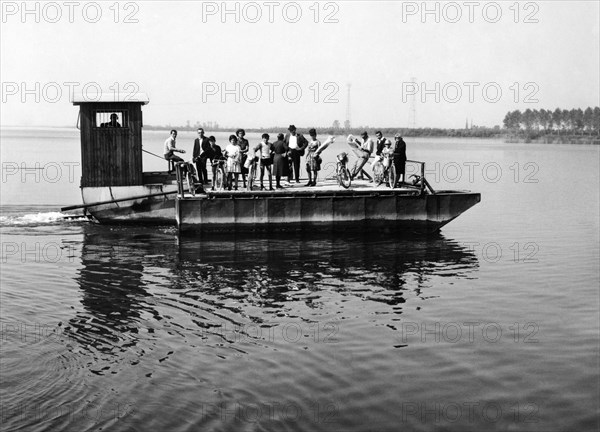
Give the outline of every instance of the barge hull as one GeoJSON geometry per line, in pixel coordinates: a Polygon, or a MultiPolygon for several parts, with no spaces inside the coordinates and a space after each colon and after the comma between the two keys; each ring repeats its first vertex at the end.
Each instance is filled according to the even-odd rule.
{"type": "Polygon", "coordinates": [[[388,226],[413,232],[434,232],[480,201],[480,193],[448,191],[442,193],[417,196],[398,194],[363,194],[343,196],[331,195],[314,196],[242,194],[238,196],[204,196],[187,199],[177,199],[175,210],[179,232],[223,232],[232,231],[300,230],[305,228],[342,230],[351,227],[369,229],[388,226]]]}
{"type": "Polygon", "coordinates": [[[115,202],[88,207],[87,211],[101,224],[125,224],[129,223],[140,224],[156,224],[175,225],[175,195],[156,196],[120,201],[126,198],[172,192],[176,190],[176,185],[143,185],[139,186],[82,187],[83,204],[89,204],[114,200],[120,200],[115,202]]]}

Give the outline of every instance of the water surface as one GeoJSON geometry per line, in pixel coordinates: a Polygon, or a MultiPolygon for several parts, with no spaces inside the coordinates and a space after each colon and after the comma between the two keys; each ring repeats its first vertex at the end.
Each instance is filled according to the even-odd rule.
{"type": "MultiPolygon", "coordinates": [[[[3,430],[325,430],[493,430],[538,431],[594,430],[598,428],[599,235],[598,148],[583,146],[505,144],[492,141],[407,139],[409,158],[426,161],[432,186],[438,189],[469,189],[482,193],[482,202],[442,229],[441,235],[415,238],[353,232],[343,236],[305,233],[284,237],[177,237],[174,228],[110,227],[60,219],[59,207],[79,201],[77,180],[44,181],[10,174],[2,182],[0,306],[2,325],[1,399],[3,430]]],[[[78,137],[75,131],[2,131],[2,162],[78,162],[78,137]],[[7,141],[38,153],[16,152],[7,141]]],[[[149,132],[147,145],[164,140],[160,132],[149,132]]],[[[344,146],[338,142],[328,157],[344,146]]]]}

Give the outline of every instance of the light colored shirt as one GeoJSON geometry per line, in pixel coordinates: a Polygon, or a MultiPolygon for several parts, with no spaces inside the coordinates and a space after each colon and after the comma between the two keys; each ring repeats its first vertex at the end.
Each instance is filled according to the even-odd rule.
{"type": "Polygon", "coordinates": [[[232,144],[228,144],[225,150],[227,153],[228,158],[237,161],[240,159],[240,151],[241,151],[239,146],[232,144]]]}
{"type": "Polygon", "coordinates": [[[375,145],[373,140],[370,137],[365,140],[363,140],[363,142],[361,145],[361,149],[362,149],[368,152],[372,153],[375,145]]]}
{"type": "Polygon", "coordinates": [[[175,139],[171,136],[168,138],[167,138],[164,144],[164,154],[166,155],[171,153],[176,147],[176,139],[175,139]]]}
{"type": "Polygon", "coordinates": [[[292,149],[297,149],[298,147],[298,139],[297,135],[291,135],[290,133],[289,140],[289,148],[292,149]]]}
{"type": "Polygon", "coordinates": [[[261,142],[260,145],[259,152],[261,159],[266,159],[270,157],[270,144],[266,144],[261,142]]]}

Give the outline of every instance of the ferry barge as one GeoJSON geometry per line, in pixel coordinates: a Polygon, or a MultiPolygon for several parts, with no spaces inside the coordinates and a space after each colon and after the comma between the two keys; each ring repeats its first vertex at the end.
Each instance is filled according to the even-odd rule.
{"type": "Polygon", "coordinates": [[[118,101],[112,96],[91,101],[82,98],[72,100],[80,109],[78,124],[81,132],[81,147],[82,169],[81,186],[83,205],[65,207],[61,210],[81,208],[97,222],[107,224],[176,224],[181,232],[207,232],[252,231],[311,228],[334,228],[361,227],[367,229],[377,226],[393,227],[414,232],[431,232],[436,231],[479,202],[480,194],[467,191],[434,191],[425,180],[425,163],[412,161],[420,166],[421,180],[417,185],[403,183],[394,189],[355,180],[350,188],[344,189],[334,180],[321,181],[317,187],[296,186],[272,191],[208,191],[201,194],[192,194],[185,190],[180,165],[176,166],[175,175],[168,170],[163,172],[142,172],[142,106],[150,102],[144,93],[123,94],[118,101]]]}

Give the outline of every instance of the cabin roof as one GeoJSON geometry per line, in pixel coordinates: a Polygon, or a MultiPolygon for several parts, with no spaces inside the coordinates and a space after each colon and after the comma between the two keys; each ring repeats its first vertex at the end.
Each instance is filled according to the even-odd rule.
{"type": "Polygon", "coordinates": [[[89,103],[140,103],[144,105],[149,103],[149,99],[146,93],[142,92],[122,92],[107,91],[99,93],[94,93],[90,92],[86,93],[73,94],[72,101],[73,105],[79,105],[89,103]]]}

